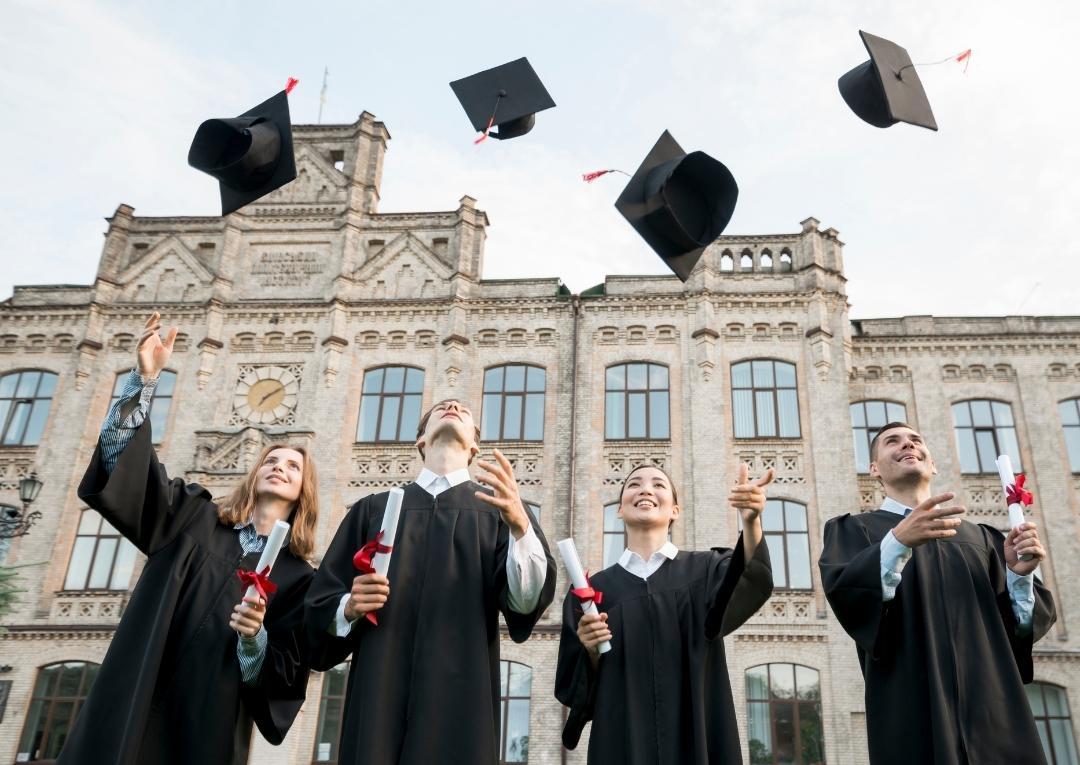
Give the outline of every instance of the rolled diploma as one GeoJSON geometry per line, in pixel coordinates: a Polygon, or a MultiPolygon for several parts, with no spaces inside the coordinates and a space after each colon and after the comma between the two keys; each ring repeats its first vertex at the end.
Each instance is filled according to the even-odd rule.
{"type": "MultiPolygon", "coordinates": [[[[392,548],[395,540],[403,497],[403,490],[395,487],[390,489],[386,507],[383,516],[381,529],[382,533],[381,544],[392,548]]],[[[378,553],[372,558],[372,563],[375,573],[386,577],[392,553],[378,553]]]]}
{"type": "MultiPolygon", "coordinates": [[[[573,538],[567,538],[556,543],[574,588],[581,589],[589,586],[573,538]]],[[[584,613],[593,614],[599,613],[594,602],[588,601],[583,603],[584,613]]],[[[598,646],[599,653],[604,654],[611,650],[610,641],[605,641],[598,646]]]]}
{"type": "MultiPolygon", "coordinates": [[[[284,521],[278,520],[268,536],[266,544],[261,554],[259,562],[256,568],[257,573],[269,567],[267,577],[272,570],[283,544],[286,535],[290,528],[290,524],[284,521]]],[[[249,586],[244,595],[244,599],[257,596],[257,591],[254,586],[249,586]]]]}
{"type": "MultiPolygon", "coordinates": [[[[999,455],[995,462],[1002,483],[1003,493],[1007,494],[1008,487],[1014,484],[1015,478],[1011,463],[1011,458],[1007,455],[999,455]]],[[[1019,503],[1010,503],[1008,508],[1010,527],[1014,529],[1025,522],[1023,505],[1019,503]]],[[[1031,559],[1031,554],[1025,554],[1019,558],[1026,561],[1031,559]]]]}

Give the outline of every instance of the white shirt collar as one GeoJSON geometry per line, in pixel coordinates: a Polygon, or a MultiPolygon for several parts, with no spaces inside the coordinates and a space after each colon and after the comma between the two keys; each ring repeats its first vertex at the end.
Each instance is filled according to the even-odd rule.
{"type": "Polygon", "coordinates": [[[445,478],[451,488],[470,480],[470,477],[467,468],[463,468],[453,471],[445,476],[440,476],[424,466],[415,482],[423,489],[428,490],[434,481],[441,477],[445,478]]]}
{"type": "Polygon", "coordinates": [[[639,561],[646,564],[656,562],[660,562],[660,558],[665,558],[670,561],[674,561],[675,557],[678,553],[678,548],[674,546],[672,542],[665,542],[663,547],[653,553],[647,561],[628,547],[625,549],[619,557],[619,565],[629,569],[635,558],[639,561]]]}
{"type": "Polygon", "coordinates": [[[893,498],[886,496],[880,508],[882,510],[905,516],[909,511],[908,507],[893,498]]]}

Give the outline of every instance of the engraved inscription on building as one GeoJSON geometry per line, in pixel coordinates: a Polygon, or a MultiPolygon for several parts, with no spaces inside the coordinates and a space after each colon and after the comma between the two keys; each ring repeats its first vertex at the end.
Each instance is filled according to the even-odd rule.
{"type": "Polygon", "coordinates": [[[309,286],[313,276],[321,274],[326,270],[325,258],[321,253],[313,251],[286,251],[282,252],[264,252],[259,254],[250,272],[258,285],[262,287],[295,286],[309,286]]]}

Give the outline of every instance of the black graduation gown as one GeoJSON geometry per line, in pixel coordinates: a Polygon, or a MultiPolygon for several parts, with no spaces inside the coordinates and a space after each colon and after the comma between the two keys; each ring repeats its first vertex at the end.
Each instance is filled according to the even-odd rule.
{"type": "Polygon", "coordinates": [[[598,668],[594,671],[575,631],[582,612],[580,601],[571,591],[565,599],[562,630],[556,674],[555,696],[570,709],[562,737],[567,748],[575,749],[585,723],[592,719],[588,756],[589,765],[699,765],[743,762],[722,637],[739,627],[764,604],[772,592],[773,582],[767,544],[759,544],[752,559],[746,563],[741,536],[734,549],[719,548],[698,552],[680,552],[645,580],[614,564],[591,577],[593,587],[603,593],[598,609],[607,613],[613,637],[611,651],[601,657],[598,668]]]}
{"type": "Polygon", "coordinates": [[[499,736],[499,611],[503,614],[512,640],[523,643],[554,596],[555,565],[540,527],[530,515],[531,523],[547,554],[546,580],[535,611],[520,615],[509,608],[505,565],[510,532],[496,509],[474,498],[479,485],[469,480],[434,497],[414,482],[406,486],[388,575],[391,595],[378,614],[378,627],[360,618],[345,639],[328,635],[343,594],[349,591],[357,574],[351,562],[356,551],[379,532],[389,493],[372,494],[356,503],[343,520],[321,564],[307,598],[307,619],[313,640],[322,641],[321,655],[314,659],[316,669],[328,669],[352,655],[339,758],[341,765],[429,765],[433,764],[496,765],[499,736]]]}
{"type": "Polygon", "coordinates": [[[1032,643],[1046,634],[1056,618],[1053,598],[1036,578],[1033,633],[1019,637],[1007,587],[1003,534],[991,527],[962,521],[955,537],[929,542],[914,549],[892,601],[883,602],[880,569],[880,541],[904,518],[898,514],[880,510],[856,515],[846,514],[827,521],[819,565],[826,596],[838,621],[856,642],[865,682],[866,717],[871,761],[874,765],[922,763],[937,765],[997,763],[1044,763],[1043,752],[1023,686],[1033,678],[1032,643]]]}
{"type": "Polygon", "coordinates": [[[259,554],[242,557],[236,530],[221,525],[209,493],[200,486],[169,478],[155,456],[148,419],[125,449],[111,475],[101,467],[99,446],[78,490],[79,496],[149,557],[93,685],[58,760],[61,765],[176,763],[246,763],[253,720],[270,743],[280,743],[304,700],[308,673],[302,601],[313,574],[311,566],[283,548],[270,577],[279,589],[270,596],[264,626],[268,634],[267,652],[256,684],[243,685],[236,650],[238,638],[228,622],[245,589],[235,573],[238,567],[255,568],[259,554]]]}

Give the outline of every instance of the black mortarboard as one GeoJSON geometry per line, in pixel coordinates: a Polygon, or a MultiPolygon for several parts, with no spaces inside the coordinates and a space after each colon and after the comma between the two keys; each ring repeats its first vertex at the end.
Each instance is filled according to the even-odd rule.
{"type": "Polygon", "coordinates": [[[236,118],[208,119],[199,126],[189,150],[188,161],[191,166],[210,175],[219,181],[223,216],[228,214],[292,181],[296,175],[287,92],[284,90],[236,118]]]}
{"type": "Polygon", "coordinates": [[[703,152],[685,153],[666,129],[632,177],[614,205],[638,233],[682,281],[686,281],[705,248],[721,234],[732,216],[738,196],[738,188],[733,176],[726,166],[703,152]]]}
{"type": "Polygon", "coordinates": [[[912,61],[905,49],[888,40],[860,31],[859,33],[870,56],[869,60],[847,72],[838,80],[839,89],[844,99],[855,114],[868,123],[877,127],[886,128],[898,122],[904,122],[937,131],[937,126],[927,97],[912,61]]]}
{"type": "Polygon", "coordinates": [[[476,130],[498,139],[508,139],[526,134],[533,128],[536,113],[556,105],[525,57],[450,83],[452,89],[465,110],[470,121],[476,130]],[[493,125],[499,127],[498,133],[488,132],[493,125]]]}

